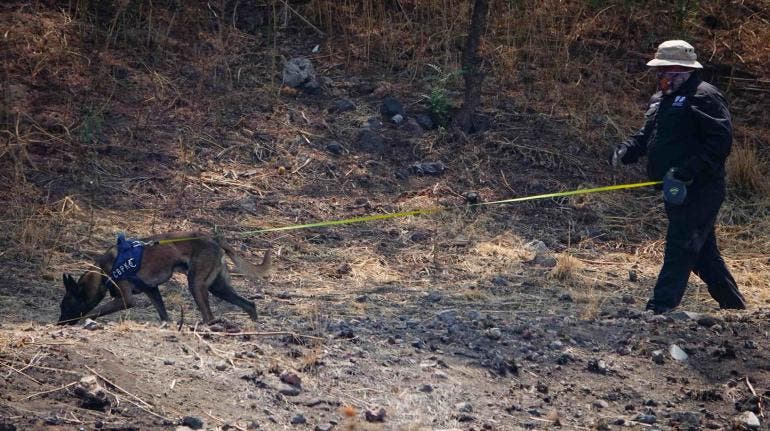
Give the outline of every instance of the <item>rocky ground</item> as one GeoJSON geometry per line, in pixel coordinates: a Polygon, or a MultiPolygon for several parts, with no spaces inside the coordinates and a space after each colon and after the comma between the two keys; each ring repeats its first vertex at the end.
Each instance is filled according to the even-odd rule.
{"type": "Polygon", "coordinates": [[[214,310],[241,327],[238,333],[215,332],[195,323],[160,329],[150,308],[133,311],[132,320],[101,322],[66,328],[34,324],[4,324],[0,329],[3,397],[0,402],[1,429],[248,429],[419,429],[432,430],[465,429],[764,429],[770,376],[766,311],[720,313],[679,311],[657,317],[645,312],[632,294],[610,295],[595,317],[580,318],[579,292],[555,287],[542,276],[544,269],[532,264],[519,274],[501,274],[474,288],[487,291],[484,299],[471,301],[453,285],[421,292],[391,284],[353,291],[321,294],[293,288],[250,295],[267,308],[257,324],[245,321],[242,314],[221,303],[214,310]],[[310,304],[314,308],[309,314],[299,311],[310,304]]]}

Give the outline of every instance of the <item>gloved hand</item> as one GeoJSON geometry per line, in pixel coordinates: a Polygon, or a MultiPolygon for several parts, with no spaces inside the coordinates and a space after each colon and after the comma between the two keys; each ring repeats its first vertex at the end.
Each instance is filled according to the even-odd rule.
{"type": "Polygon", "coordinates": [[[620,165],[623,157],[625,156],[628,150],[626,146],[622,145],[618,145],[613,151],[610,160],[612,167],[616,167],[620,165]]]}
{"type": "Polygon", "coordinates": [[[685,173],[676,168],[671,168],[666,174],[663,180],[663,196],[665,201],[673,205],[679,205],[683,204],[687,196],[687,186],[692,184],[692,179],[687,177],[685,173]]]}

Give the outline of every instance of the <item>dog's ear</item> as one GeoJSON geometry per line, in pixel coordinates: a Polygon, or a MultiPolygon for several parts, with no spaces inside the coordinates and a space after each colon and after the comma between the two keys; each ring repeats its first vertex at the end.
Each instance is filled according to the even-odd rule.
{"type": "Polygon", "coordinates": [[[65,288],[67,292],[74,293],[77,291],[77,283],[72,276],[73,275],[68,274],[64,273],[66,274],[63,274],[63,283],[65,288]]]}

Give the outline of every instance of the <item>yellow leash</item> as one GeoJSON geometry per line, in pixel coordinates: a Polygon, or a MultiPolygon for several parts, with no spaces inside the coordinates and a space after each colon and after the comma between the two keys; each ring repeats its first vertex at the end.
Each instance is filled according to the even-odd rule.
{"type": "MultiPolygon", "coordinates": [[[[446,208],[436,208],[424,209],[392,213],[356,217],[338,220],[326,221],[278,227],[268,228],[244,232],[240,232],[241,235],[251,235],[269,232],[283,231],[357,223],[371,221],[418,215],[428,214],[441,211],[446,208]]],[[[637,183],[607,186],[593,188],[543,194],[473,204],[468,206],[475,206],[499,204],[520,202],[532,200],[579,195],[636,188],[651,186],[662,184],[662,180],[637,183]]]]}

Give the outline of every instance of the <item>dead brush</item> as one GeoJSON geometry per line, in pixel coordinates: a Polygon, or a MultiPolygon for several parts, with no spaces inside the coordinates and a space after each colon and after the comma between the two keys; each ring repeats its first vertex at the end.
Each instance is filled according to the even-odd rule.
{"type": "Polygon", "coordinates": [[[761,159],[755,146],[748,144],[734,145],[731,155],[728,157],[726,165],[728,185],[730,189],[741,195],[748,196],[762,196],[770,191],[770,182],[767,178],[768,165],[767,161],[761,159]]]}
{"type": "Polygon", "coordinates": [[[548,274],[548,278],[554,280],[571,284],[573,284],[581,280],[580,275],[580,270],[583,265],[581,261],[575,257],[566,253],[564,253],[557,256],[557,263],[548,274]]]}

